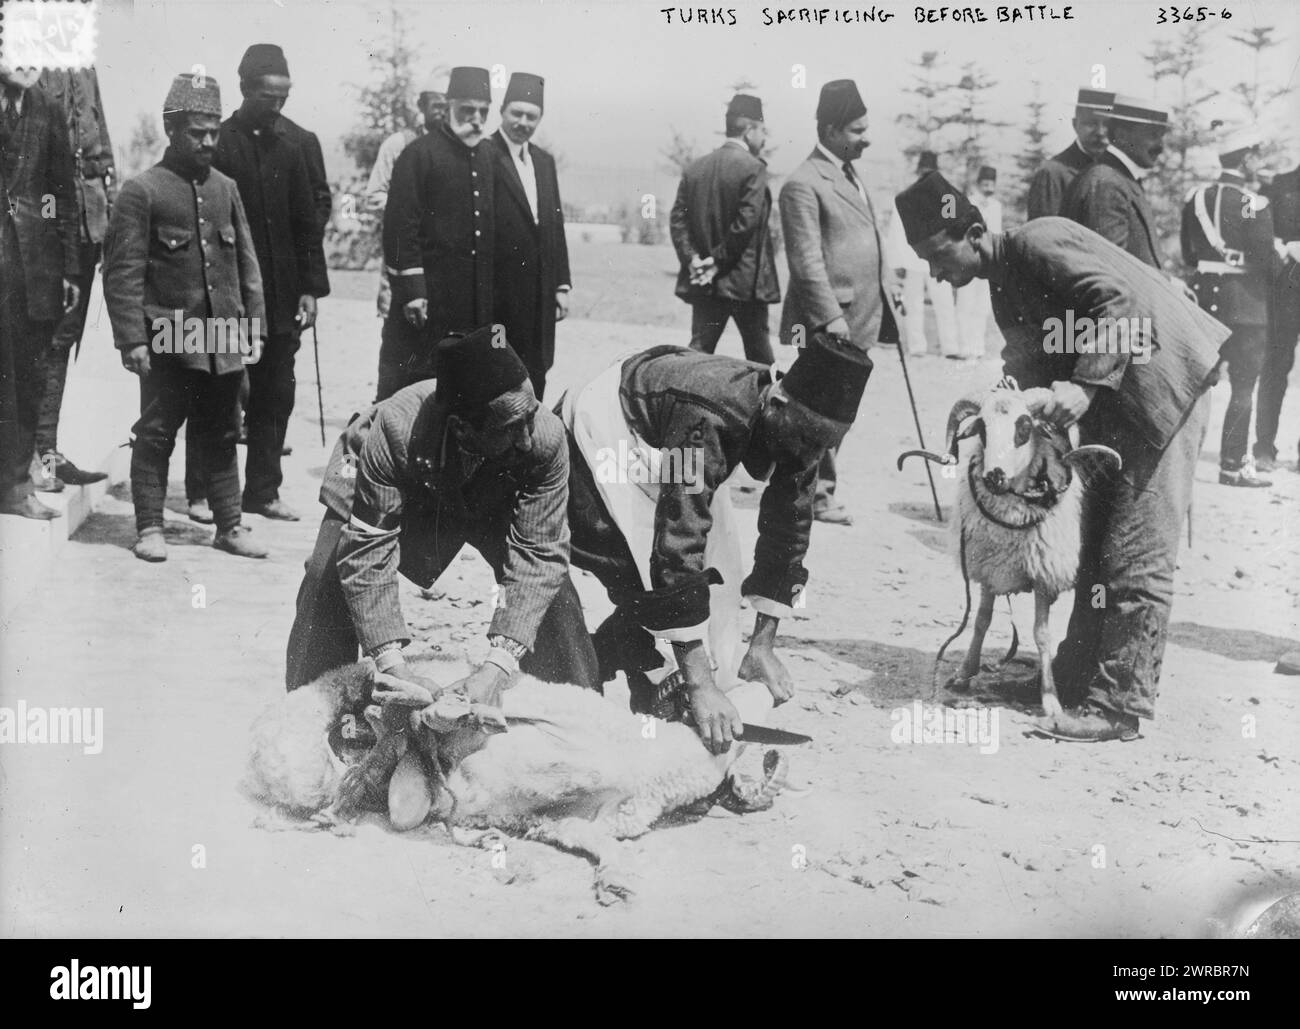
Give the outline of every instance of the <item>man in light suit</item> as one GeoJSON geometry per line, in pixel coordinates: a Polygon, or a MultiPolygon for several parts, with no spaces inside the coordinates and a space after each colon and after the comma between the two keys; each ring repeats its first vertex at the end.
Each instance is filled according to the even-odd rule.
{"type": "Polygon", "coordinates": [[[1108,445],[1120,454],[1123,470],[1109,479],[1095,481],[1086,495],[1079,569],[1069,630],[1052,665],[1064,702],[1074,708],[1041,728],[1046,735],[1082,742],[1136,738],[1140,719],[1153,717],[1170,614],[1181,526],[1190,504],[1200,444],[1209,416],[1208,388],[1220,346],[1230,331],[1168,285],[1163,275],[1089,230],[1060,217],[1040,218],[1002,235],[988,232],[978,209],[936,172],[900,193],[897,201],[911,244],[937,274],[960,288],[977,277],[990,280],[994,315],[1005,340],[1003,369],[1024,389],[1042,387],[1052,392],[1042,414],[1064,428],[1078,422],[1081,442],[1108,445]],[[1091,319],[1083,339],[1048,345],[1052,332],[1075,317],[1091,319]],[[1118,345],[1094,346],[1091,326],[1119,326],[1121,319],[1127,331],[1111,336],[1118,345]]]}
{"type": "Polygon", "coordinates": [[[554,157],[530,141],[542,119],[544,80],[540,76],[519,72],[511,74],[501,109],[502,125],[489,141],[496,159],[494,212],[495,236],[493,319],[506,328],[506,340],[523,361],[538,399],[543,397],[547,372],[554,362],[555,324],[567,314],[571,284],[562,210],[554,157]]]}
{"type": "MultiPolygon", "coordinates": [[[[803,346],[818,330],[846,338],[863,351],[876,341],[897,342],[898,333],[887,299],[877,216],[853,162],[869,146],[867,109],[853,80],[835,80],[822,87],[816,115],[818,142],[810,156],[791,174],[781,190],[779,201],[791,281],[782,315],[781,344],[803,346]]],[[[820,521],[848,525],[853,521],[845,506],[836,499],[835,450],[828,450],[819,470],[813,517],[820,521]]]]}

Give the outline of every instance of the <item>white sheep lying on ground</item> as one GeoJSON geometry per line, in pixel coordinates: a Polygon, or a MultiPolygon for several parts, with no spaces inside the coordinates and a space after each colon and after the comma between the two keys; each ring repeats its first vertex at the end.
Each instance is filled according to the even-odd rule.
{"type": "MultiPolygon", "coordinates": [[[[415,715],[399,734],[387,730],[376,706],[365,712],[379,739],[371,754],[390,746],[385,770],[392,823],[403,830],[423,822],[430,813],[450,826],[507,831],[588,856],[597,862],[597,897],[605,904],[629,895],[617,841],[644,835],[657,819],[718,794],[741,747],[722,757],[711,756],[692,729],[680,723],[648,722],[594,692],[519,676],[502,697],[507,732],[482,729],[469,717],[441,721],[415,715]]],[[[366,785],[336,757],[329,740],[341,717],[367,699],[374,676],[373,665],[365,662],[333,671],[270,705],[254,725],[245,793],[294,815],[352,815],[349,790],[355,798],[366,785]]],[[[750,811],[768,805],[784,780],[784,760],[770,752],[763,761],[765,781],[738,798],[750,811]]],[[[766,687],[742,683],[729,694],[745,718],[759,722],[771,703],[766,687]]],[[[433,709],[469,713],[468,704],[444,695],[433,709]]]]}

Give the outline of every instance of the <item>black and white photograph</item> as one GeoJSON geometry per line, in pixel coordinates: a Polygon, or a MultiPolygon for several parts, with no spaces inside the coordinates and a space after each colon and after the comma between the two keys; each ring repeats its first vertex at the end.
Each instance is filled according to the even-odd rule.
{"type": "MultiPolygon", "coordinates": [[[[7,0],[0,21],[0,938],[25,940],[762,939],[1246,940],[1300,938],[1300,117],[1300,10],[1294,1],[906,4],[666,6],[656,0],[7,0]]],[[[1252,958],[1235,944],[1182,960],[1106,958],[1090,976],[1097,1001],[1250,1002],[1252,958]]],[[[68,949],[34,985],[38,995],[148,1009],[151,979],[68,949]]],[[[1026,953],[1023,973],[1071,983],[1070,967],[1026,953]]]]}

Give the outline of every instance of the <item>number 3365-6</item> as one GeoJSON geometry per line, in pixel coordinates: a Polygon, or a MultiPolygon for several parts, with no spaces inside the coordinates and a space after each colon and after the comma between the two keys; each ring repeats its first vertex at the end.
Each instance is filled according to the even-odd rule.
{"type": "Polygon", "coordinates": [[[1216,11],[1203,6],[1194,8],[1161,7],[1157,9],[1158,16],[1156,24],[1187,22],[1194,21],[1203,22],[1210,18],[1218,17],[1224,20],[1229,20],[1232,16],[1230,10],[1226,8],[1216,11]]]}

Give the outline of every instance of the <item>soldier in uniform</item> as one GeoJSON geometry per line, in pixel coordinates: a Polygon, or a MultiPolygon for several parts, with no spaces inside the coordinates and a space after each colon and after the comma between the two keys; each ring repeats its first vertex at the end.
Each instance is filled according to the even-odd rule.
{"type": "Polygon", "coordinates": [[[411,682],[401,650],[412,639],[399,604],[398,573],[427,588],[450,566],[467,543],[490,563],[500,590],[488,635],[489,657],[465,682],[471,701],[495,704],[508,675],[518,669],[548,680],[599,688],[595,657],[569,570],[570,535],[566,515],[569,470],[568,449],[560,419],[538,405],[523,363],[509,346],[498,346],[493,326],[439,343],[439,378],[417,382],[353,418],[330,458],[319,499],[327,509],[298,594],[297,612],[287,646],[286,687],[292,691],[333,668],[356,661],[359,646],[387,676],[411,682]]]}
{"type": "Polygon", "coordinates": [[[1076,137],[1070,146],[1047,161],[1035,173],[1031,179],[1028,196],[1028,219],[1059,215],[1064,195],[1077,175],[1105,153],[1109,142],[1107,117],[1111,111],[1115,97],[1113,92],[1082,88],[1078,91],[1074,116],[1071,123],[1076,137]]]}
{"type": "Polygon", "coordinates": [[[1265,196],[1271,201],[1275,246],[1281,256],[1275,267],[1271,303],[1268,352],[1258,389],[1254,452],[1257,468],[1262,471],[1273,471],[1277,466],[1278,454],[1276,440],[1281,409],[1300,336],[1300,166],[1289,172],[1277,175],[1264,191],[1265,196]]]}
{"type": "Polygon", "coordinates": [[[1259,167],[1262,137],[1256,129],[1244,129],[1226,136],[1218,150],[1222,171],[1218,181],[1194,189],[1182,208],[1181,243],[1184,262],[1196,270],[1192,285],[1201,308],[1233,331],[1221,350],[1221,358],[1227,362],[1231,393],[1222,428],[1219,483],[1231,486],[1253,488],[1272,486],[1271,481],[1257,475],[1248,448],[1253,395],[1268,349],[1269,298],[1275,261],[1272,214],[1267,200],[1247,187],[1259,167]]]}
{"type": "Polygon", "coordinates": [[[384,259],[392,290],[391,307],[383,329],[376,400],[383,400],[407,385],[435,375],[436,343],[450,333],[471,331],[493,320],[494,148],[482,146],[491,100],[489,71],[481,68],[455,67],[448,83],[448,120],[408,145],[394,164],[384,221],[384,259]]]}

